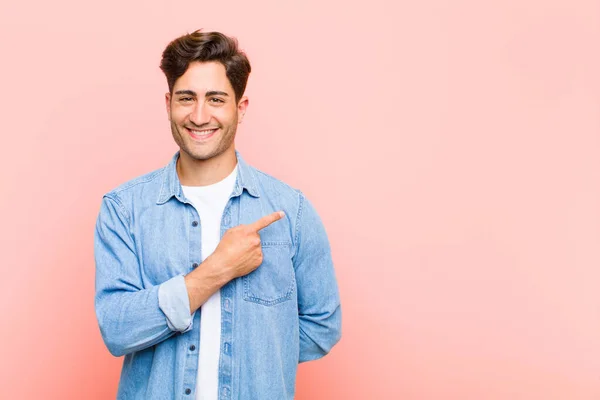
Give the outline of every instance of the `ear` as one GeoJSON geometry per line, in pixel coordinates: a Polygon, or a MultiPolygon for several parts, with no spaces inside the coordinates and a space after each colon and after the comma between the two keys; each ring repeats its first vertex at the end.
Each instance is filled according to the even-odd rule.
{"type": "Polygon", "coordinates": [[[171,121],[171,104],[170,99],[171,101],[171,96],[169,92],[168,91],[165,95],[165,98],[166,108],[168,116],[168,120],[171,121]]]}
{"type": "Polygon", "coordinates": [[[241,124],[245,114],[246,113],[249,102],[248,98],[245,96],[243,96],[238,103],[238,110],[237,108],[238,114],[238,124],[241,124]]]}

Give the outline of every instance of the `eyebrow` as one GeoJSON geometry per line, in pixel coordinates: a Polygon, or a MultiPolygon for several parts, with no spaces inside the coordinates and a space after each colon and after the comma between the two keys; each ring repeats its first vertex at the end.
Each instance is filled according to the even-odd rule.
{"type": "MultiPolygon", "coordinates": [[[[192,96],[197,97],[197,93],[195,91],[189,90],[179,90],[174,93],[177,95],[188,95],[192,96]]],[[[205,97],[208,97],[218,95],[225,96],[229,96],[229,94],[225,92],[213,90],[211,91],[206,92],[205,97]]]]}
{"type": "Polygon", "coordinates": [[[214,91],[208,91],[205,96],[207,97],[212,96],[218,95],[225,96],[229,96],[229,94],[225,92],[221,91],[216,91],[212,90],[214,91]]]}

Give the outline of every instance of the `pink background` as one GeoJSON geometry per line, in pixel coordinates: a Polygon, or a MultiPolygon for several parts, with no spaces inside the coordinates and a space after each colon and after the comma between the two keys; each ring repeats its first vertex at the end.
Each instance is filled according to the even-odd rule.
{"type": "Polygon", "coordinates": [[[0,197],[2,279],[0,283],[0,399],[103,399],[115,396],[122,359],[113,358],[102,344],[93,309],[94,280],[93,229],[102,195],[120,183],[165,165],[176,150],[162,103],[167,84],[158,67],[162,50],[171,39],[196,29],[219,30],[238,38],[254,66],[247,92],[251,104],[236,145],[250,163],[303,190],[318,208],[330,236],[343,305],[343,339],[326,359],[299,366],[297,399],[600,399],[600,5],[598,1],[538,0],[367,2],[329,1],[216,2],[114,1],[3,2],[0,9],[1,98],[0,197]]]}

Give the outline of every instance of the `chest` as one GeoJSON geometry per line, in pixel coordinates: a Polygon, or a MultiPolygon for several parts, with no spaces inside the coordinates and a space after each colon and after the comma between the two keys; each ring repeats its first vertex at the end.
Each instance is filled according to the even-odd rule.
{"type": "MultiPolygon", "coordinates": [[[[238,225],[251,223],[266,215],[284,208],[284,205],[274,203],[264,198],[253,198],[249,196],[240,196],[228,199],[220,204],[208,205],[196,202],[183,203],[178,201],[171,201],[162,205],[142,210],[135,216],[133,229],[141,276],[146,286],[157,285],[179,274],[187,274],[199,265],[208,255],[214,251],[226,230],[238,225]]],[[[252,278],[261,279],[260,284],[268,285],[270,280],[276,279],[283,274],[288,284],[292,271],[291,261],[292,253],[292,228],[288,217],[289,213],[286,209],[286,217],[270,225],[259,232],[263,246],[265,271],[257,272],[252,278]]]]}

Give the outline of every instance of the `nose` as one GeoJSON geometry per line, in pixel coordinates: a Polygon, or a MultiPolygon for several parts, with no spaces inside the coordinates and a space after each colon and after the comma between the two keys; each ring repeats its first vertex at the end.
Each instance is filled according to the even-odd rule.
{"type": "Polygon", "coordinates": [[[200,126],[205,124],[210,121],[210,114],[207,106],[203,102],[197,101],[189,117],[190,121],[196,125],[196,126],[200,126]]]}

